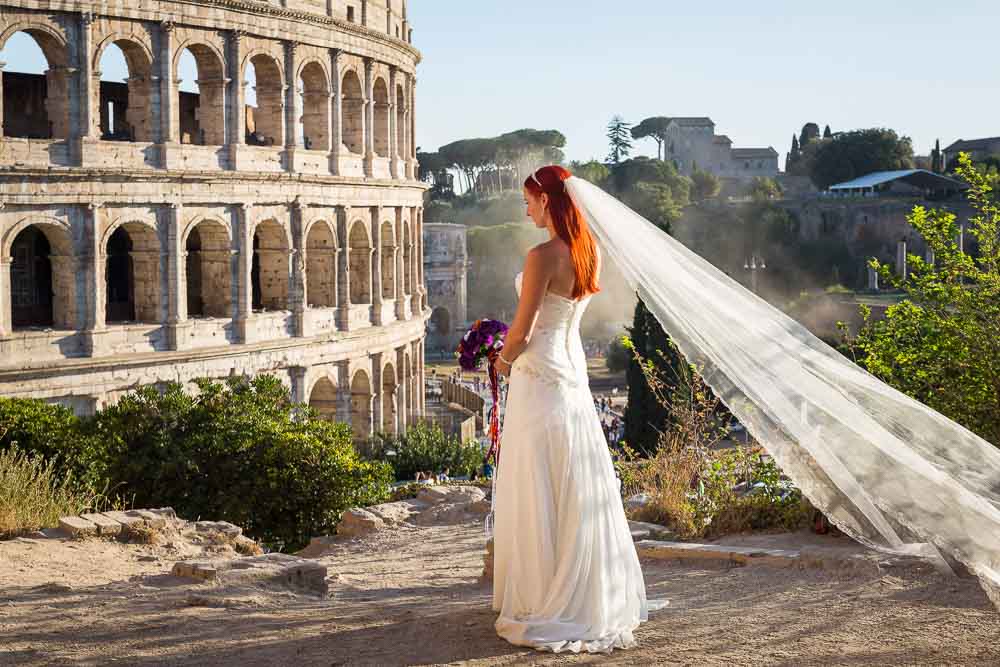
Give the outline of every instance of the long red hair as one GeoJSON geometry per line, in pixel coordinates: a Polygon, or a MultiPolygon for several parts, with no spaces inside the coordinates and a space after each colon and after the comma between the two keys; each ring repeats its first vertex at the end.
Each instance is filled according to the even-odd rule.
{"type": "Polygon", "coordinates": [[[577,299],[600,291],[597,278],[597,249],[595,240],[582,214],[570,197],[565,186],[565,180],[573,176],[569,171],[559,165],[551,165],[540,168],[525,180],[524,187],[535,196],[548,195],[548,210],[552,218],[554,228],[558,236],[568,245],[576,277],[572,298],[577,299]]]}

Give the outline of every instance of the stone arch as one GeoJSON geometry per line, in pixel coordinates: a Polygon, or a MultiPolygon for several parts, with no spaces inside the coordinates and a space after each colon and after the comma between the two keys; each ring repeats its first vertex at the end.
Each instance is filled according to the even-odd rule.
{"type": "Polygon", "coordinates": [[[104,254],[106,289],[105,320],[109,323],[133,322],[148,323],[159,323],[161,319],[161,308],[160,269],[162,248],[156,226],[146,221],[129,220],[113,223],[105,232],[101,247],[104,254]]]}
{"type": "Polygon", "coordinates": [[[35,217],[20,221],[4,237],[4,256],[11,259],[10,297],[7,306],[11,309],[10,320],[14,328],[47,327],[58,329],[75,329],[77,325],[75,263],[69,226],[60,220],[35,217]]]}
{"type": "Polygon", "coordinates": [[[329,76],[326,69],[319,60],[309,59],[303,63],[297,76],[297,81],[301,97],[302,127],[302,145],[309,150],[329,150],[330,142],[330,112],[329,108],[330,92],[329,76]]]}
{"type": "Polygon", "coordinates": [[[394,364],[389,360],[383,367],[381,375],[382,383],[380,395],[381,401],[381,417],[380,432],[388,434],[398,434],[398,403],[399,399],[398,392],[399,385],[394,364]]]}
{"type": "Polygon", "coordinates": [[[374,398],[369,374],[363,369],[355,372],[351,379],[350,392],[350,421],[355,441],[365,441],[372,435],[372,402],[374,398]]]}
{"type": "Polygon", "coordinates": [[[375,79],[373,90],[374,118],[374,150],[377,156],[390,157],[390,105],[388,87],[384,78],[379,77],[375,79]]]}
{"type": "Polygon", "coordinates": [[[413,294],[413,267],[412,262],[414,257],[413,253],[411,233],[411,227],[408,220],[403,222],[403,269],[404,273],[403,280],[403,293],[408,296],[413,294]]]}
{"type": "Polygon", "coordinates": [[[329,421],[336,421],[337,415],[337,402],[338,402],[336,385],[328,376],[323,376],[318,379],[313,386],[310,392],[308,402],[309,406],[315,410],[320,418],[329,421]]]}
{"type": "Polygon", "coordinates": [[[154,142],[157,136],[151,112],[153,91],[152,54],[147,45],[135,35],[112,34],[101,43],[94,55],[94,73],[103,70],[101,63],[109,47],[115,46],[122,52],[128,71],[127,83],[100,80],[98,95],[98,113],[94,115],[99,124],[101,138],[105,140],[123,140],[145,142],[154,142]]]}
{"type": "Polygon", "coordinates": [[[351,68],[345,71],[341,82],[343,137],[343,142],[348,151],[355,154],[365,154],[364,117],[365,98],[360,78],[355,69],[351,68]]]}
{"type": "Polygon", "coordinates": [[[207,317],[232,318],[232,243],[228,226],[214,218],[203,218],[188,226],[184,237],[187,310],[189,317],[207,317]]]}
{"type": "Polygon", "coordinates": [[[445,307],[439,306],[433,309],[429,323],[432,332],[441,336],[450,336],[453,322],[451,312],[445,307]]]}
{"type": "Polygon", "coordinates": [[[23,74],[10,71],[4,72],[0,80],[8,90],[7,98],[11,96],[10,88],[17,85],[22,103],[16,106],[8,104],[8,113],[4,114],[0,135],[40,139],[68,139],[72,133],[70,121],[70,98],[75,82],[70,65],[73,61],[65,35],[58,29],[46,23],[30,21],[12,24],[0,36],[0,53],[4,50],[10,38],[17,33],[23,33],[32,39],[42,53],[48,67],[43,75],[23,74]]]}
{"type": "Polygon", "coordinates": [[[390,300],[396,298],[395,279],[396,275],[395,256],[395,239],[394,226],[391,221],[385,221],[380,225],[381,257],[381,295],[383,300],[390,300]]]}
{"type": "Polygon", "coordinates": [[[253,234],[253,257],[251,273],[252,293],[252,305],[254,310],[288,310],[290,306],[289,300],[291,281],[291,243],[287,230],[274,219],[265,219],[255,226],[253,234]]]}
{"type": "Polygon", "coordinates": [[[357,220],[351,225],[348,242],[350,279],[350,304],[372,304],[372,288],[371,262],[372,248],[368,233],[367,227],[363,221],[357,220]]]}
{"type": "Polygon", "coordinates": [[[406,144],[406,114],[405,93],[402,85],[397,85],[396,89],[395,104],[395,123],[397,152],[400,157],[404,157],[408,154],[406,144]]]}
{"type": "Polygon", "coordinates": [[[256,105],[251,118],[246,124],[245,143],[253,145],[284,146],[284,81],[281,63],[269,52],[262,49],[254,49],[244,59],[241,69],[242,82],[246,85],[249,71],[253,67],[256,105]]]}
{"type": "Polygon", "coordinates": [[[182,143],[202,145],[225,145],[225,89],[226,85],[224,56],[217,48],[204,42],[191,40],[179,46],[174,57],[173,69],[176,79],[180,78],[179,66],[182,55],[186,51],[192,55],[196,63],[197,75],[198,93],[187,93],[177,90],[178,118],[178,135],[182,143]]]}
{"type": "Polygon", "coordinates": [[[328,308],[337,307],[337,269],[336,256],[337,244],[333,226],[324,220],[316,220],[306,229],[306,248],[307,304],[311,307],[328,308]]]}

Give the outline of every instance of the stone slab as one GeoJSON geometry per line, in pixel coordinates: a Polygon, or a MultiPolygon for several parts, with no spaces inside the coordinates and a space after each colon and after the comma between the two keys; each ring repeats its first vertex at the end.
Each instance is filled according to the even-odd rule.
{"type": "Polygon", "coordinates": [[[161,529],[166,527],[167,523],[167,519],[161,515],[148,510],[135,510],[128,513],[139,517],[145,520],[146,524],[155,529],[161,529]]]}
{"type": "Polygon", "coordinates": [[[127,528],[146,525],[145,519],[131,512],[115,511],[105,511],[103,515],[127,528]]]}
{"type": "Polygon", "coordinates": [[[733,547],[721,545],[642,540],[635,544],[640,557],[660,559],[694,560],[724,562],[737,565],[760,564],[782,567],[794,567],[802,565],[801,553],[793,550],[769,549],[746,547],[733,547]]]}
{"type": "Polygon", "coordinates": [[[77,516],[68,516],[59,519],[59,527],[63,532],[76,537],[98,535],[98,526],[92,522],[77,516]]]}
{"type": "Polygon", "coordinates": [[[103,536],[116,535],[120,533],[122,529],[122,524],[100,513],[88,513],[80,515],[83,519],[89,521],[97,526],[98,534],[103,536]]]}

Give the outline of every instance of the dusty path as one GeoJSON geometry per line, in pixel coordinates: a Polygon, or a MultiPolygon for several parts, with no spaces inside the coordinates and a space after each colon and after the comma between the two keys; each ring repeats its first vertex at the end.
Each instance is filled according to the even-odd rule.
{"type": "Polygon", "coordinates": [[[637,631],[641,648],[608,656],[558,656],[538,654],[508,645],[493,634],[489,588],[479,583],[483,537],[478,523],[454,527],[411,528],[335,545],[321,560],[330,565],[332,600],[319,600],[281,591],[216,589],[167,576],[173,561],[151,546],[126,546],[104,542],[26,541],[0,542],[0,664],[337,665],[455,664],[472,665],[552,664],[807,665],[1000,665],[1000,619],[973,580],[944,580],[920,567],[877,577],[747,567],[725,570],[657,563],[645,563],[650,596],[671,598],[671,606],[637,631]]]}

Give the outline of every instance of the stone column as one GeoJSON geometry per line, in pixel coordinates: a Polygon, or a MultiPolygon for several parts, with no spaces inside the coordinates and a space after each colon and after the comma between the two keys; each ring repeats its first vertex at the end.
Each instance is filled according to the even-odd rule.
{"type": "Polygon", "coordinates": [[[868,285],[868,289],[874,292],[878,292],[880,288],[879,283],[879,274],[871,265],[867,266],[868,285]]]}
{"type": "Polygon", "coordinates": [[[242,65],[244,46],[243,42],[247,32],[242,30],[232,30],[229,36],[229,67],[230,91],[228,97],[229,104],[228,137],[229,167],[234,170],[241,170],[240,147],[245,144],[246,124],[245,101],[245,84],[242,69],[242,65]]]}
{"type": "Polygon", "coordinates": [[[365,69],[364,94],[366,99],[364,105],[364,142],[365,146],[364,169],[365,176],[371,177],[374,173],[375,143],[375,133],[374,112],[375,108],[374,93],[374,59],[365,57],[364,61],[365,69]]]}
{"type": "Polygon", "coordinates": [[[351,394],[350,363],[347,359],[336,362],[338,380],[336,397],[337,405],[337,421],[350,424],[351,422],[351,394]]]}
{"type": "Polygon", "coordinates": [[[394,179],[401,179],[406,175],[399,173],[398,165],[400,157],[400,148],[398,140],[398,134],[399,120],[396,113],[399,111],[396,106],[397,99],[396,90],[397,85],[398,67],[394,66],[390,66],[389,97],[389,142],[390,176],[394,179]]]}
{"type": "Polygon", "coordinates": [[[372,364],[372,401],[373,403],[371,411],[373,425],[371,430],[372,434],[382,430],[382,393],[383,389],[382,385],[383,355],[382,351],[371,354],[372,364]]]}
{"type": "Polygon", "coordinates": [[[332,102],[331,106],[330,131],[330,172],[334,175],[340,175],[339,159],[343,149],[343,105],[342,82],[340,75],[340,62],[342,53],[341,49],[330,49],[332,102]]]}
{"type": "Polygon", "coordinates": [[[93,51],[92,24],[96,17],[91,11],[85,11],[79,16],[80,40],[78,44],[77,59],[79,63],[78,76],[79,125],[77,130],[80,140],[79,151],[79,164],[91,163],[97,156],[85,156],[84,152],[93,152],[94,146],[84,147],[89,143],[99,141],[99,132],[100,72],[94,72],[92,60],[93,51]]]}
{"type": "Polygon", "coordinates": [[[188,318],[187,305],[186,260],[187,254],[183,236],[183,208],[179,201],[168,205],[166,210],[167,218],[167,271],[169,292],[167,325],[169,346],[171,350],[182,350],[188,347],[192,325],[188,318]]]}
{"type": "Polygon", "coordinates": [[[0,337],[5,337],[11,334],[13,329],[12,322],[12,304],[11,277],[12,257],[4,253],[0,258],[0,337]]]}
{"type": "Polygon", "coordinates": [[[407,177],[411,180],[416,179],[417,169],[415,142],[415,136],[416,116],[415,109],[417,78],[415,75],[411,77],[411,82],[409,94],[409,135],[411,140],[407,149],[407,177]]]}
{"type": "Polygon", "coordinates": [[[897,244],[896,270],[896,274],[905,280],[908,276],[907,255],[907,243],[906,239],[901,239],[897,244]]]}
{"type": "Polygon", "coordinates": [[[159,50],[157,56],[159,63],[159,133],[161,165],[165,168],[169,168],[174,154],[181,149],[178,142],[179,122],[177,92],[177,83],[173,69],[173,40],[174,23],[165,21],[160,24],[159,34],[160,38],[159,50]]]}
{"type": "Polygon", "coordinates": [[[305,251],[306,244],[304,236],[304,208],[300,200],[296,199],[290,204],[291,226],[294,247],[291,251],[293,255],[292,260],[292,273],[290,289],[290,305],[293,315],[294,336],[301,337],[312,335],[307,330],[307,320],[306,313],[308,282],[305,264],[306,260],[305,251]]]}
{"type": "Polygon", "coordinates": [[[295,171],[294,162],[294,156],[298,143],[298,122],[300,115],[298,99],[297,64],[296,53],[299,46],[297,42],[285,42],[285,125],[286,167],[289,172],[295,171]]]}
{"type": "Polygon", "coordinates": [[[86,305],[85,326],[83,333],[83,342],[85,353],[91,357],[100,356],[104,337],[106,333],[106,301],[105,250],[102,246],[102,234],[100,220],[101,205],[96,203],[85,205],[84,214],[85,222],[84,226],[86,247],[81,263],[86,279],[85,301],[86,305]]]}
{"type": "Polygon", "coordinates": [[[410,391],[408,384],[405,352],[406,348],[405,346],[396,349],[397,384],[396,397],[397,433],[404,433],[408,422],[407,415],[411,399],[409,395],[410,391]]]}
{"type": "Polygon", "coordinates": [[[368,23],[368,0],[361,0],[361,25],[367,27],[368,23]]]}
{"type": "Polygon", "coordinates": [[[0,138],[4,137],[4,130],[3,128],[4,120],[3,85],[3,71],[6,63],[0,60],[0,138]]]}
{"type": "Polygon", "coordinates": [[[417,373],[418,399],[419,413],[422,417],[426,415],[426,406],[425,373],[424,363],[425,355],[425,339],[421,339],[418,344],[419,352],[417,358],[418,375],[417,373]]]}
{"type": "Polygon", "coordinates": [[[404,249],[405,237],[403,233],[403,207],[396,207],[396,244],[394,254],[394,265],[395,289],[394,289],[396,300],[395,312],[397,320],[402,321],[406,319],[407,315],[407,307],[405,289],[405,274],[406,268],[404,262],[404,249]]]}
{"type": "Polygon", "coordinates": [[[371,285],[372,299],[372,313],[371,320],[374,325],[382,325],[382,265],[381,254],[382,246],[380,229],[381,207],[370,207],[373,249],[372,247],[372,258],[370,263],[372,275],[371,285]]]}
{"type": "Polygon", "coordinates": [[[416,266],[419,273],[419,278],[416,287],[416,292],[419,296],[418,302],[419,304],[418,312],[422,315],[427,305],[427,294],[425,282],[424,267],[423,208],[416,208],[416,225],[415,240],[417,244],[417,251],[416,266]]]}
{"type": "Polygon", "coordinates": [[[233,225],[234,235],[238,240],[237,247],[237,265],[236,286],[237,300],[234,324],[237,337],[241,343],[253,342],[252,321],[252,289],[251,278],[253,255],[252,205],[244,203],[236,206],[233,225]]]}
{"type": "Polygon", "coordinates": [[[291,399],[293,403],[308,404],[310,398],[306,394],[306,377],[308,369],[303,366],[293,366],[288,369],[291,382],[291,399]]]}
{"type": "Polygon", "coordinates": [[[350,289],[350,252],[348,228],[350,209],[344,206],[337,206],[336,211],[336,227],[338,240],[340,247],[337,257],[337,313],[336,317],[338,329],[346,331],[350,329],[350,312],[351,308],[350,289]]]}

